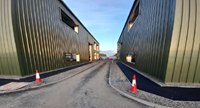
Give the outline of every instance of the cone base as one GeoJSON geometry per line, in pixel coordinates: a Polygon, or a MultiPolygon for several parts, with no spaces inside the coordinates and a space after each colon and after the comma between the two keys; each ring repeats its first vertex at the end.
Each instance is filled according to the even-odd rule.
{"type": "Polygon", "coordinates": [[[137,92],[137,87],[131,87],[131,92],[137,92]]]}
{"type": "Polygon", "coordinates": [[[41,81],[41,79],[36,79],[36,83],[40,83],[41,81]]]}

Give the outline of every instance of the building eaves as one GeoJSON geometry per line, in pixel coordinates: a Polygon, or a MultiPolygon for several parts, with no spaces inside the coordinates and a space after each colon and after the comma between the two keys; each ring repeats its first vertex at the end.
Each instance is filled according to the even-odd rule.
{"type": "Polygon", "coordinates": [[[134,8],[139,0],[135,0],[133,4],[129,14],[125,23],[122,31],[118,40],[119,43],[119,39],[120,39],[125,28],[130,16],[131,16],[132,13],[134,8]]]}
{"type": "Polygon", "coordinates": [[[69,14],[73,14],[72,15],[83,27],[92,37],[95,41],[99,44],[99,43],[94,37],[88,30],[81,22],[70,9],[63,1],[64,0],[57,0],[61,2],[60,3],[71,13],[69,14]]]}

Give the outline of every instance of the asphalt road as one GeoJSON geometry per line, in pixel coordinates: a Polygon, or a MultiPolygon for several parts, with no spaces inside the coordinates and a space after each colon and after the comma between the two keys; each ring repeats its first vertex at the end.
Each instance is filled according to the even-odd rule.
{"type": "Polygon", "coordinates": [[[152,81],[141,75],[135,71],[131,69],[123,64],[119,62],[117,64],[127,77],[131,83],[132,81],[134,73],[136,75],[137,87],[138,89],[151,93],[164,97],[169,99],[183,101],[200,101],[200,88],[187,88],[171,87],[162,87],[158,85],[152,81]]]}
{"type": "Polygon", "coordinates": [[[110,87],[108,83],[109,67],[110,61],[100,61],[99,64],[75,76],[54,85],[34,90],[11,94],[4,95],[0,95],[0,108],[145,108],[148,107],[141,104],[126,98],[122,96],[112,88],[110,87]]]}

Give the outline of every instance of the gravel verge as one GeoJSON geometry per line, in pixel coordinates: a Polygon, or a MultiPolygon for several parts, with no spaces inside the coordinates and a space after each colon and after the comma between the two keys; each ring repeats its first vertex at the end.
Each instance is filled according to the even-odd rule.
{"type": "Polygon", "coordinates": [[[12,93],[17,92],[25,91],[27,90],[34,89],[47,86],[52,85],[67,79],[82,72],[83,72],[88,69],[96,65],[97,64],[99,64],[99,62],[95,62],[88,64],[74,69],[63,72],[49,77],[47,77],[43,79],[41,79],[42,81],[41,83],[37,83],[34,81],[30,83],[30,84],[22,88],[16,90],[10,91],[0,91],[0,94],[12,93]]]}
{"type": "Polygon", "coordinates": [[[113,86],[119,92],[123,95],[127,97],[135,100],[144,104],[148,105],[152,107],[158,107],[158,108],[162,107],[166,107],[183,108],[199,108],[200,106],[200,102],[184,101],[174,101],[160,96],[156,95],[140,90],[137,91],[139,92],[134,93],[130,92],[131,84],[124,74],[117,65],[118,64],[114,63],[110,65],[110,73],[109,78],[111,86],[113,86]]]}

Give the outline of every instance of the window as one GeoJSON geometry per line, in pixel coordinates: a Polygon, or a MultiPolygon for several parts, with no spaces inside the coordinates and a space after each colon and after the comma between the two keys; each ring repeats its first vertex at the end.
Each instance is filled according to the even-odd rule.
{"type": "Polygon", "coordinates": [[[92,44],[89,43],[89,61],[92,61],[92,44]]]}
{"type": "Polygon", "coordinates": [[[78,33],[79,31],[79,26],[66,14],[62,9],[61,12],[61,18],[62,22],[63,22],[69,26],[71,28],[78,33]]]}
{"type": "Polygon", "coordinates": [[[94,43],[94,50],[96,50],[96,43],[94,43]]]}
{"type": "Polygon", "coordinates": [[[80,54],[68,53],[64,53],[65,61],[66,62],[76,62],[74,61],[79,62],[80,62],[80,54]]]}
{"type": "Polygon", "coordinates": [[[97,44],[97,51],[99,51],[99,46],[97,44]]]}
{"type": "Polygon", "coordinates": [[[136,60],[135,62],[136,58],[136,52],[133,52],[129,53],[126,57],[126,61],[133,64],[136,64],[136,60]]]}
{"type": "Polygon", "coordinates": [[[138,16],[139,14],[139,5],[138,3],[137,7],[131,17],[131,18],[129,22],[129,26],[128,30],[130,30],[134,22],[138,16]]]}
{"type": "Polygon", "coordinates": [[[80,62],[80,54],[78,55],[76,55],[76,61],[79,62],[80,62]]]}
{"type": "Polygon", "coordinates": [[[95,61],[97,59],[97,55],[95,51],[94,56],[95,61]]]}

